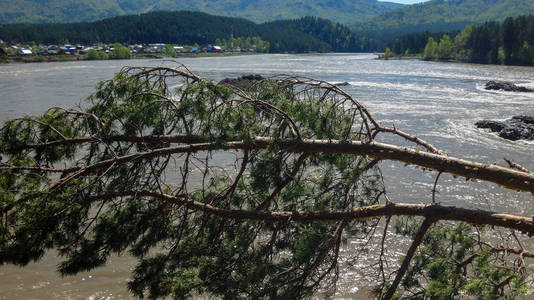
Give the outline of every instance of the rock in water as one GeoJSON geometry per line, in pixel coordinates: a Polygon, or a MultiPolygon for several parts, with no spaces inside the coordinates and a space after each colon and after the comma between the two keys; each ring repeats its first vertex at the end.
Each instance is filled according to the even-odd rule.
{"type": "Polygon", "coordinates": [[[493,132],[497,132],[500,137],[511,140],[534,140],[534,117],[521,115],[522,116],[515,116],[503,122],[490,120],[482,120],[475,123],[476,128],[488,128],[493,132]]]}
{"type": "Polygon", "coordinates": [[[499,132],[505,128],[506,126],[507,125],[503,122],[496,121],[490,120],[482,120],[477,122],[474,124],[478,127],[476,128],[487,128],[491,130],[493,132],[499,132]]]}
{"type": "Polygon", "coordinates": [[[512,120],[519,122],[522,122],[528,124],[534,124],[534,117],[532,116],[515,116],[511,118],[513,119],[512,120]]]}
{"type": "Polygon", "coordinates": [[[260,81],[264,80],[265,78],[260,75],[255,74],[251,74],[249,75],[242,75],[241,77],[235,78],[226,78],[220,81],[218,84],[223,85],[227,85],[237,87],[243,90],[245,90],[249,88],[253,85],[260,81]]]}
{"type": "Polygon", "coordinates": [[[515,92],[534,92],[534,90],[524,87],[518,86],[510,82],[498,81],[490,81],[486,83],[485,88],[487,90],[499,90],[515,92]]]}

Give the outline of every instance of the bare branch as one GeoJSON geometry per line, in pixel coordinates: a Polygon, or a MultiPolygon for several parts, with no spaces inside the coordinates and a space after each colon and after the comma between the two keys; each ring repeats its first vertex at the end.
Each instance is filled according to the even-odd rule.
{"type": "Polygon", "coordinates": [[[432,225],[436,220],[432,218],[425,218],[421,226],[408,250],[393,282],[390,287],[381,299],[388,300],[392,299],[397,288],[405,274],[408,269],[410,263],[417,249],[422,242],[425,234],[432,225]]]}
{"type": "Polygon", "coordinates": [[[516,169],[521,171],[524,172],[528,173],[532,173],[533,172],[520,165],[508,159],[504,158],[505,162],[506,161],[510,168],[516,169]]]}
{"type": "Polygon", "coordinates": [[[74,167],[64,171],[68,173],[84,170],[79,175],[87,174],[92,171],[106,167],[114,163],[122,163],[138,159],[143,159],[176,153],[191,153],[201,151],[250,149],[263,149],[273,144],[289,152],[302,153],[340,153],[356,155],[366,155],[375,159],[382,159],[395,160],[431,169],[476,179],[490,181],[508,188],[526,191],[534,192],[534,174],[517,171],[495,165],[482,164],[465,160],[416,150],[377,142],[365,143],[355,141],[351,142],[331,140],[276,140],[266,137],[256,137],[252,144],[241,141],[236,141],[224,143],[202,143],[158,149],[148,152],[136,153],[114,159],[102,161],[86,167],[74,167]]]}
{"type": "Polygon", "coordinates": [[[184,195],[175,196],[144,190],[133,190],[100,195],[92,198],[101,200],[111,198],[130,196],[139,196],[159,198],[185,207],[189,209],[220,216],[225,218],[253,220],[268,222],[329,222],[345,220],[366,220],[386,216],[418,216],[433,220],[433,222],[440,220],[461,221],[476,225],[492,225],[516,230],[534,236],[534,220],[530,218],[487,211],[462,208],[451,206],[393,203],[386,205],[377,205],[357,207],[349,211],[282,211],[266,212],[251,210],[228,210],[219,208],[203,202],[192,201],[184,195]]]}
{"type": "Polygon", "coordinates": [[[394,127],[393,128],[389,128],[381,126],[377,128],[377,132],[387,132],[400,136],[421,146],[422,146],[432,153],[443,155],[443,153],[437,149],[437,148],[426,141],[423,140],[415,136],[409,134],[405,132],[399,130],[394,127]]]}

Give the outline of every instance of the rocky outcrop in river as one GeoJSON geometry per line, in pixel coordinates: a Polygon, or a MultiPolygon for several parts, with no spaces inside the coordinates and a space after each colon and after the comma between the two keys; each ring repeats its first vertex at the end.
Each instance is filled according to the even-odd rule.
{"type": "Polygon", "coordinates": [[[260,75],[251,74],[249,75],[242,75],[241,77],[235,78],[226,78],[220,81],[218,84],[223,85],[227,85],[237,87],[243,90],[247,89],[256,83],[265,79],[265,78],[260,75]]]}
{"type": "MultiPolygon", "coordinates": [[[[254,74],[250,74],[248,75],[242,75],[241,77],[235,78],[226,78],[220,81],[218,84],[223,85],[233,86],[245,90],[257,83],[258,82],[267,79],[260,75],[254,74]]],[[[348,86],[351,84],[347,82],[339,82],[337,83],[332,83],[333,85],[342,87],[343,86],[348,86]]]]}
{"type": "Polygon", "coordinates": [[[518,86],[510,82],[498,81],[490,81],[486,83],[485,88],[487,90],[500,90],[514,92],[534,92],[534,90],[533,89],[525,88],[527,87],[518,86]]]}
{"type": "Polygon", "coordinates": [[[482,120],[475,123],[478,128],[488,128],[493,132],[497,132],[500,137],[511,140],[534,140],[534,116],[515,116],[503,122],[499,121],[489,120],[482,120]]]}

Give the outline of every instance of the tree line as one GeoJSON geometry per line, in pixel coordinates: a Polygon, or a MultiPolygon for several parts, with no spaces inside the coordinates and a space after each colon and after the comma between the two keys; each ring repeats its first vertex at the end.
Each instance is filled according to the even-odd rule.
{"type": "Polygon", "coordinates": [[[468,25],[461,31],[445,33],[432,33],[428,32],[405,35],[396,38],[390,46],[393,52],[400,55],[421,54],[424,59],[433,60],[451,59],[476,63],[518,65],[534,65],[534,15],[505,19],[503,23],[490,22],[480,25],[468,25]]]}
{"type": "Polygon", "coordinates": [[[298,19],[257,24],[242,18],[237,18],[214,16],[205,13],[181,11],[179,12],[155,12],[138,15],[116,17],[94,22],[51,24],[14,24],[0,25],[0,38],[8,42],[24,42],[33,41],[37,43],[56,44],[67,42],[88,44],[97,43],[146,43],[201,44],[212,44],[219,40],[228,40],[234,37],[248,38],[257,37],[269,43],[271,52],[306,52],[313,51],[326,52],[330,51],[343,52],[351,52],[374,51],[377,43],[372,39],[357,36],[345,26],[327,20],[314,17],[306,17],[298,19]]]}
{"type": "Polygon", "coordinates": [[[226,49],[249,49],[253,48],[257,52],[268,52],[270,46],[269,42],[265,41],[258,37],[245,37],[247,38],[240,37],[236,38],[232,37],[229,39],[216,39],[215,44],[223,47],[226,49]]]}
{"type": "Polygon", "coordinates": [[[295,48],[306,47],[308,36],[312,37],[317,41],[314,43],[321,43],[320,47],[327,51],[342,52],[372,52],[377,50],[380,45],[379,41],[366,35],[360,35],[356,34],[347,27],[338,23],[334,23],[328,20],[315,17],[304,17],[299,19],[269,22],[261,25],[262,38],[267,40],[274,46],[273,50],[279,52],[290,51],[295,48]]]}

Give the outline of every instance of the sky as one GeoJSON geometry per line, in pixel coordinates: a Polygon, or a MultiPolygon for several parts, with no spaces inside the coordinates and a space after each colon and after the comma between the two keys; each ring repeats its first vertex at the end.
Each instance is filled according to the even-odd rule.
{"type": "Polygon", "coordinates": [[[425,2],[430,0],[378,0],[381,1],[392,2],[406,4],[411,4],[425,2]]]}

